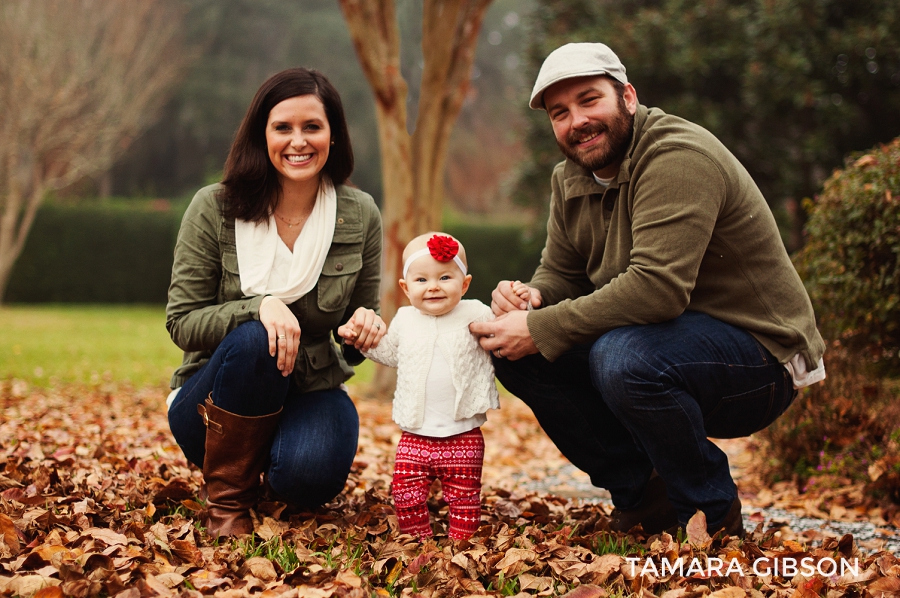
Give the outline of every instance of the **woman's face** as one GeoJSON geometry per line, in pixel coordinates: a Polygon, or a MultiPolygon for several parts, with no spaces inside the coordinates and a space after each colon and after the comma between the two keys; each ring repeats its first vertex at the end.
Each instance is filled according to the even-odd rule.
{"type": "Polygon", "coordinates": [[[331,137],[331,131],[323,103],[315,95],[303,95],[286,99],[272,108],[267,121],[266,130],[266,139],[269,158],[279,174],[283,186],[293,183],[313,182],[318,185],[319,175],[329,156],[331,137]]]}

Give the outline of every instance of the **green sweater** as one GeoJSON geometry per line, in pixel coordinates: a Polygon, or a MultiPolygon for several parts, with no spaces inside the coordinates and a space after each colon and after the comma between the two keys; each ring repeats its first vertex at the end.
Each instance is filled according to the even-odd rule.
{"type": "Polygon", "coordinates": [[[528,329],[541,354],[551,362],[577,343],[589,342],[617,327],[669,321],[687,310],[701,312],[748,331],[783,363],[800,352],[812,370],[824,353],[824,343],[817,330],[811,302],[785,250],[772,213],[750,175],[724,145],[705,129],[682,119],[641,105],[636,113],[633,140],[617,176],[608,189],[597,183],[592,173],[567,160],[557,165],[553,173],[548,236],[539,266],[530,284],[541,291],[545,308],[528,313],[528,329]]]}
{"type": "MultiPolygon", "coordinates": [[[[297,318],[301,329],[300,346],[294,368],[294,377],[302,391],[324,390],[337,387],[354,373],[351,365],[362,361],[362,355],[350,346],[335,344],[332,335],[360,306],[378,310],[382,246],[382,230],[380,214],[372,198],[362,191],[343,185],[336,187],[337,201],[336,225],[332,243],[316,287],[288,306],[297,318]]],[[[226,334],[242,323],[259,319],[259,308],[264,296],[248,297],[242,295],[235,240],[234,220],[224,220],[216,194],[221,187],[217,184],[203,188],[196,194],[184,215],[176,243],[172,276],[168,297],[166,326],[175,344],[185,352],[182,365],[175,371],[170,384],[173,389],[179,387],[207,361],[226,334]]]]}

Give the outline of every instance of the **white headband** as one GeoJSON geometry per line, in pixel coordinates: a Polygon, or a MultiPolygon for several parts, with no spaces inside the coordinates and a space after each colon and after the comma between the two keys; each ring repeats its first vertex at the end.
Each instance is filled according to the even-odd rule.
{"type": "MultiPolygon", "coordinates": [[[[419,258],[428,255],[430,256],[430,250],[426,247],[415,252],[411,255],[409,257],[404,264],[403,271],[403,278],[406,279],[408,271],[412,263],[419,258]]],[[[462,272],[464,276],[467,274],[467,268],[460,258],[456,255],[451,259],[455,262],[462,272]]]]}

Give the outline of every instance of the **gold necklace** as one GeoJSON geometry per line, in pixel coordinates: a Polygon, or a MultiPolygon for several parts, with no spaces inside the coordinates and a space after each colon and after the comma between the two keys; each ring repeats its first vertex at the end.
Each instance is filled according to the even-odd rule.
{"type": "Polygon", "coordinates": [[[304,213],[303,212],[297,221],[292,221],[288,219],[273,211],[274,215],[279,219],[283,221],[289,228],[303,224],[308,218],[315,204],[306,209],[304,213]]]}
{"type": "Polygon", "coordinates": [[[294,222],[287,219],[280,215],[276,211],[275,216],[281,220],[290,228],[292,228],[302,223],[306,220],[306,216],[301,217],[298,221],[294,222]]]}

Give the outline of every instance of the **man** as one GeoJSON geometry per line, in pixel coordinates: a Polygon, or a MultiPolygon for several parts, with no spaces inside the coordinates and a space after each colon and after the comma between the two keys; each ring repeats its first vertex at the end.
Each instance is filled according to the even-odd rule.
{"type": "Polygon", "coordinates": [[[531,407],[543,428],[571,463],[590,474],[593,485],[608,488],[615,506],[610,527],[623,532],[640,523],[647,534],[683,527],[698,509],[704,511],[710,531],[742,536],[741,506],[726,457],[707,437],[743,437],[766,427],[790,405],[799,387],[824,379],[824,343],[816,328],[812,305],[783,245],[770,209],[746,170],[712,134],[693,123],[641,105],[618,57],[604,44],[580,43],[562,46],[547,57],[538,75],[530,101],[531,109],[545,109],[565,160],[554,168],[547,242],[529,288],[532,311],[506,280],[492,294],[495,321],[471,325],[483,348],[492,351],[498,380],[531,407]]]}

